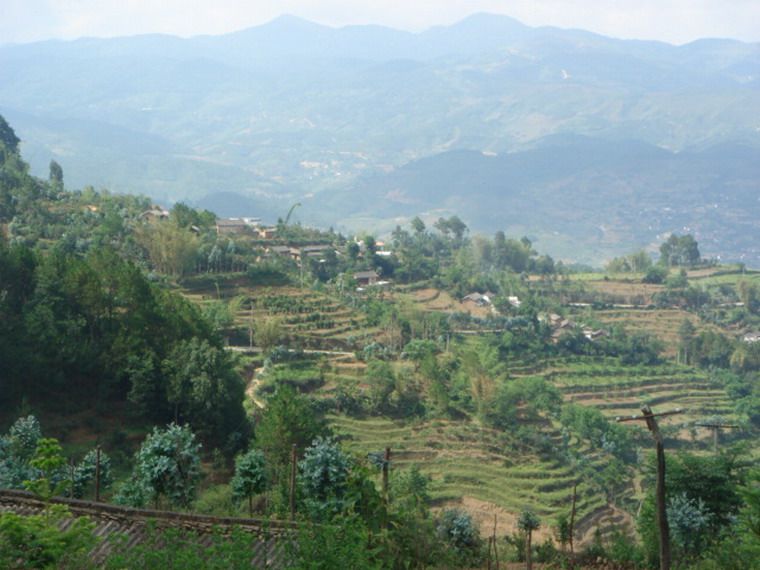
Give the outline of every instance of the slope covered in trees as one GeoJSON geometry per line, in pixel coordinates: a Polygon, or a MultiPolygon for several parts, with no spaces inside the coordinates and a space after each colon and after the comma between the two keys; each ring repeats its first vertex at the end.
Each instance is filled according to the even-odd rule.
{"type": "Polygon", "coordinates": [[[67,208],[69,197],[59,197],[54,187],[29,176],[17,150],[3,141],[2,179],[10,208],[2,213],[12,238],[0,241],[0,354],[4,363],[0,372],[0,405],[9,410],[24,400],[33,406],[49,405],[71,413],[94,406],[104,410],[113,402],[125,402],[134,413],[154,421],[179,420],[193,422],[206,436],[221,444],[241,439],[248,429],[242,407],[242,381],[234,371],[230,356],[224,351],[221,338],[195,305],[148,278],[143,270],[126,257],[132,240],[126,237],[123,214],[114,204],[98,223],[79,223],[75,211],[61,215],[55,210],[67,208]]]}

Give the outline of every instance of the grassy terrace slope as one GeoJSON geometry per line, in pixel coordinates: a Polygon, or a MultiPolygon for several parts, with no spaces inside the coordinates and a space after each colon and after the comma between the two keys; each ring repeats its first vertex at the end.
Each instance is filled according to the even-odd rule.
{"type": "Polygon", "coordinates": [[[594,316],[603,323],[609,325],[622,325],[630,332],[647,332],[654,335],[664,343],[664,357],[676,357],[678,341],[678,330],[685,318],[691,321],[698,332],[706,327],[692,314],[680,309],[658,309],[654,310],[632,309],[612,309],[595,311],[594,316]]]}
{"type": "Polygon", "coordinates": [[[679,441],[679,445],[691,445],[695,443],[701,447],[707,444],[708,430],[700,428],[696,429],[697,443],[690,430],[695,422],[703,421],[712,416],[719,415],[730,421],[735,420],[732,406],[725,391],[721,386],[710,379],[709,373],[692,367],[668,363],[655,366],[624,366],[613,358],[568,357],[549,360],[533,367],[522,366],[521,371],[543,376],[557,386],[566,401],[597,408],[610,418],[638,413],[642,404],[648,404],[661,411],[685,407],[686,413],[662,419],[661,424],[668,427],[666,433],[679,441]]]}
{"type": "MultiPolygon", "coordinates": [[[[610,456],[571,436],[566,453],[560,423],[546,420],[531,426],[544,446],[520,440],[518,436],[489,429],[470,419],[396,421],[382,417],[353,418],[334,414],[329,421],[351,451],[361,455],[391,447],[396,470],[416,465],[431,478],[431,494],[437,506],[460,504],[476,514],[484,528],[493,523],[493,514],[497,514],[501,533],[514,532],[515,517],[525,508],[531,508],[547,521],[569,508],[574,483],[579,487],[579,532],[588,539],[596,525],[630,523],[630,517],[616,506],[626,503],[635,509],[634,485],[626,484],[611,493],[598,476],[609,462],[610,456]]],[[[706,429],[693,429],[694,422],[718,415],[730,421],[735,419],[725,391],[705,371],[667,361],[655,366],[624,366],[615,358],[574,356],[542,359],[518,359],[507,362],[510,377],[540,376],[557,386],[566,402],[599,408],[608,418],[636,413],[644,402],[661,411],[682,407],[688,412],[662,420],[669,447],[683,447],[707,452],[712,440],[706,429]]],[[[254,286],[242,275],[193,280],[183,288],[186,295],[202,305],[217,299],[238,301],[230,338],[231,344],[248,345],[248,324],[267,317],[280,318],[289,345],[331,352],[308,356],[325,381],[315,394],[331,393],[341,383],[354,383],[366,388],[365,364],[349,353],[379,336],[379,329],[368,326],[365,314],[322,292],[288,286],[274,287],[254,286]]],[[[589,317],[604,323],[624,324],[628,330],[649,332],[659,336],[666,346],[665,358],[675,354],[678,328],[685,317],[702,327],[694,315],[677,309],[640,309],[618,308],[598,311],[584,309],[572,318],[580,322],[589,317]]],[[[472,311],[446,293],[433,289],[400,289],[389,298],[412,313],[472,311]]],[[[452,346],[479,344],[478,336],[462,336],[452,346]]],[[[635,298],[636,284],[625,284],[626,291],[615,291],[635,298]]],[[[409,374],[400,363],[396,363],[397,374],[409,374]]]]}
{"type": "MultiPolygon", "coordinates": [[[[361,455],[391,447],[393,468],[402,469],[414,465],[431,478],[431,495],[437,505],[463,502],[467,504],[489,504],[495,507],[505,531],[513,532],[514,517],[524,509],[531,508],[540,516],[552,518],[561,511],[566,513],[571,502],[573,484],[578,484],[579,529],[589,525],[607,512],[604,493],[572,466],[555,459],[548,459],[521,447],[521,442],[506,434],[482,427],[473,422],[442,420],[403,422],[381,418],[355,419],[342,416],[330,416],[331,425],[353,452],[361,455]]],[[[559,446],[561,435],[547,425],[544,434],[559,446]]],[[[605,459],[599,454],[590,458],[592,466],[600,466],[605,459]]]]}
{"type": "Polygon", "coordinates": [[[367,343],[377,332],[376,328],[369,326],[364,315],[352,308],[342,304],[328,294],[312,290],[289,286],[271,286],[255,285],[246,277],[240,274],[197,278],[187,281],[183,286],[184,295],[202,306],[218,299],[229,302],[236,299],[241,302],[231,304],[235,309],[230,341],[231,345],[248,345],[248,329],[253,319],[254,327],[257,320],[272,317],[279,319],[283,328],[284,335],[290,342],[306,348],[326,350],[352,350],[355,346],[367,343]]]}

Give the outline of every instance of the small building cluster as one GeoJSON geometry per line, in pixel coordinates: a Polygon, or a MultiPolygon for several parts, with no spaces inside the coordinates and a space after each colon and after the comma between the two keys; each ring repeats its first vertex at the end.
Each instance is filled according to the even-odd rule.
{"type": "Polygon", "coordinates": [[[744,343],[751,343],[760,342],[760,332],[751,332],[746,334],[745,334],[742,339],[744,343]]]}
{"type": "Polygon", "coordinates": [[[552,342],[557,343],[564,334],[580,329],[586,339],[593,342],[599,339],[609,337],[611,333],[605,329],[595,329],[575,322],[570,319],[565,318],[555,313],[539,317],[542,322],[547,322],[553,330],[552,337],[552,342]]]}
{"type": "Polygon", "coordinates": [[[218,235],[227,235],[243,233],[247,233],[252,234],[260,239],[273,239],[276,234],[276,228],[261,226],[261,218],[249,217],[242,217],[238,218],[219,218],[216,222],[216,230],[218,235]]]}

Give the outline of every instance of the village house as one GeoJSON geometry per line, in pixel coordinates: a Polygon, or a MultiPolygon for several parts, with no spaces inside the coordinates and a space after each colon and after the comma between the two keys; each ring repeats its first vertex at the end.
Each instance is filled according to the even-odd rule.
{"type": "Polygon", "coordinates": [[[272,227],[259,227],[257,230],[257,234],[260,239],[273,239],[276,234],[276,228],[272,227]]]}
{"type": "Polygon", "coordinates": [[[599,329],[595,330],[590,328],[584,328],[583,331],[584,336],[590,341],[593,342],[601,338],[605,338],[610,336],[610,332],[604,329],[599,329]]]}
{"type": "Polygon", "coordinates": [[[566,333],[570,332],[576,328],[576,324],[574,321],[560,317],[557,315],[550,315],[550,323],[555,330],[552,334],[552,340],[555,344],[559,341],[560,337],[566,333]],[[553,319],[551,317],[559,317],[559,320],[553,319]]]}
{"type": "Polygon", "coordinates": [[[382,257],[391,257],[392,253],[387,247],[386,243],[382,241],[377,241],[375,245],[376,245],[375,255],[382,257]]]}
{"type": "Polygon", "coordinates": [[[270,254],[285,256],[291,256],[291,247],[284,245],[275,245],[267,248],[266,252],[270,254]]]}
{"type": "Polygon", "coordinates": [[[751,343],[760,342],[760,332],[751,332],[746,334],[745,334],[742,339],[744,343],[751,343]]]}
{"type": "Polygon", "coordinates": [[[301,257],[310,257],[314,258],[321,257],[328,251],[332,249],[332,246],[328,244],[324,245],[309,245],[298,248],[294,248],[296,251],[296,260],[300,261],[301,257]]]}
{"type": "Polygon", "coordinates": [[[168,210],[157,205],[153,205],[150,209],[140,214],[140,217],[147,220],[153,220],[168,219],[170,214],[168,210]]]}
{"type": "Polygon", "coordinates": [[[249,227],[244,220],[237,218],[233,218],[225,219],[221,218],[216,220],[216,230],[218,235],[224,235],[240,233],[244,232],[249,227]]]}
{"type": "Polygon", "coordinates": [[[480,307],[487,306],[491,306],[491,299],[488,294],[483,294],[476,292],[464,296],[461,303],[473,303],[480,307]]]}
{"type": "Polygon", "coordinates": [[[361,271],[353,273],[353,277],[359,286],[367,286],[374,285],[378,283],[378,274],[373,270],[368,271],[361,271]]]}

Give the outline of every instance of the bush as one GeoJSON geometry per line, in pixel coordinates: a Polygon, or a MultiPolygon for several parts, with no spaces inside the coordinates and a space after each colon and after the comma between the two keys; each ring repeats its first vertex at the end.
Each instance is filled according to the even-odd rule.
{"type": "Polygon", "coordinates": [[[457,509],[446,509],[439,517],[436,527],[438,537],[446,543],[461,563],[476,564],[482,559],[482,542],[478,530],[471,517],[467,512],[457,509]]]}
{"type": "Polygon", "coordinates": [[[55,505],[48,508],[42,515],[23,516],[13,513],[0,513],[0,567],[7,569],[52,568],[85,568],[90,566],[87,556],[98,540],[92,533],[94,526],[86,517],[75,518],[73,523],[62,528],[60,523],[71,515],[66,508],[60,505],[55,505]]]}
{"type": "Polygon", "coordinates": [[[642,279],[642,283],[655,284],[662,284],[668,276],[668,269],[662,266],[651,266],[647,271],[645,275],[642,279]]]}
{"type": "Polygon", "coordinates": [[[333,521],[328,525],[305,524],[300,527],[296,542],[286,542],[288,563],[287,569],[294,570],[378,569],[384,566],[377,558],[375,550],[370,547],[369,533],[363,522],[358,517],[347,517],[333,521]]]}
{"type": "Polygon", "coordinates": [[[126,536],[122,541],[116,541],[112,549],[112,553],[103,566],[108,570],[168,568],[180,568],[184,570],[251,570],[252,540],[251,534],[235,528],[231,534],[224,534],[220,531],[214,532],[210,546],[202,543],[196,533],[174,528],[159,530],[153,525],[148,527],[143,542],[131,546],[126,536]]]}

